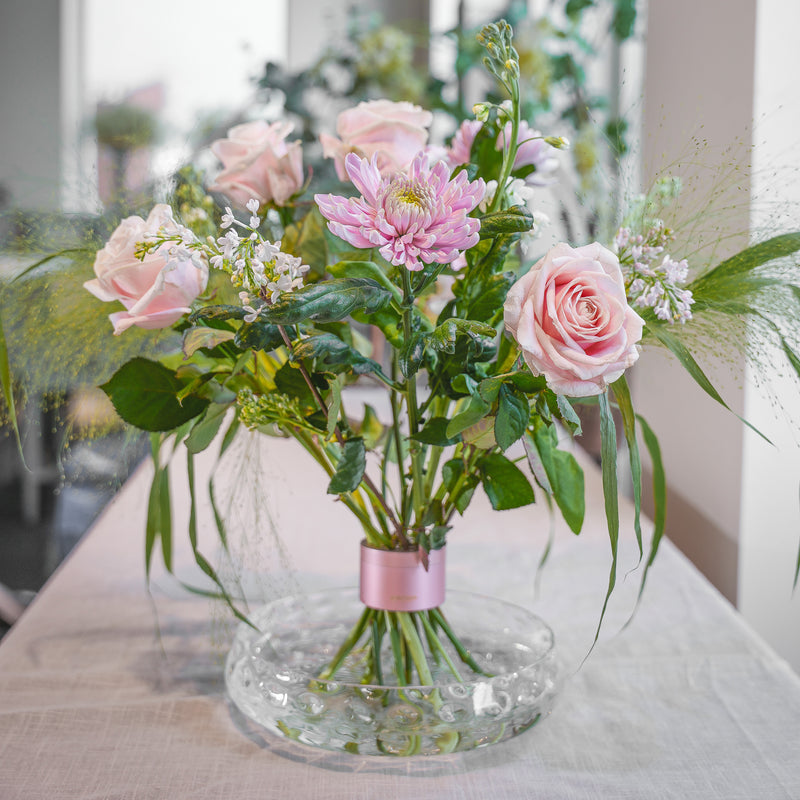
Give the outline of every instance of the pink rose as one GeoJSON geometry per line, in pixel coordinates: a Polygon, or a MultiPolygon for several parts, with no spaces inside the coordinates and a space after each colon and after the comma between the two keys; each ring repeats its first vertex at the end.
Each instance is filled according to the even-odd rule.
{"type": "Polygon", "coordinates": [[[432,113],[408,102],[393,102],[386,99],[364,102],[339,114],[336,127],[338,139],[326,134],[319,134],[324,156],[335,159],[336,172],[340,180],[347,180],[344,162],[347,153],[354,152],[360,157],[370,160],[373,154],[377,154],[377,164],[381,175],[385,176],[405,170],[411,163],[416,154],[425,149],[428,137],[428,128],[432,121],[432,113]]]}
{"type": "Polygon", "coordinates": [[[140,261],[135,255],[135,246],[160,230],[169,233],[189,233],[174,221],[170,207],[160,203],[154,207],[146,220],[134,215],[122,221],[103,248],[97,253],[94,268],[97,278],[83,283],[86,289],[101,300],[108,302],[119,300],[127,310],[109,315],[116,335],[134,325],[147,329],[166,328],[191,311],[190,304],[207,286],[208,268],[178,243],[166,243],[140,261]]]}
{"type": "Polygon", "coordinates": [[[240,208],[245,208],[248,201],[254,198],[262,205],[272,202],[279,206],[285,205],[291,197],[302,189],[304,182],[301,142],[297,140],[288,144],[284,141],[294,126],[289,122],[276,122],[272,124],[260,120],[235,126],[228,131],[228,138],[215,141],[211,146],[212,151],[222,163],[224,169],[208,189],[221,192],[240,208]]]}
{"type": "Polygon", "coordinates": [[[599,394],[637,360],[639,353],[636,344],[642,336],[643,320],[628,306],[623,278],[617,257],[597,242],[576,249],[562,243],[555,246],[511,287],[504,305],[505,327],[521,346],[524,359],[534,374],[544,374],[551,389],[560,394],[579,397],[599,394]]]}

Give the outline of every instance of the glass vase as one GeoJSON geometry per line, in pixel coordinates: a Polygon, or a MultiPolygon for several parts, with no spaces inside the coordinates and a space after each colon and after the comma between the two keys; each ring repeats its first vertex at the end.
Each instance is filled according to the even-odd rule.
{"type": "MultiPolygon", "coordinates": [[[[428,685],[400,685],[388,670],[382,683],[364,682],[366,656],[361,648],[350,649],[331,679],[320,679],[365,610],[357,588],[286,597],[263,606],[250,618],[258,630],[241,623],[226,661],[226,684],[230,698],[245,715],[274,733],[316,747],[365,755],[430,755],[462,751],[497,743],[526,731],[550,713],[560,686],[553,631],[540,619],[525,609],[496,599],[449,590],[441,610],[480,673],[462,663],[454,647],[447,655],[431,650],[429,654],[432,682],[428,685]],[[455,678],[445,660],[458,663],[460,680],[455,678]]],[[[381,658],[390,664],[393,654],[389,635],[382,640],[381,658]]]]}

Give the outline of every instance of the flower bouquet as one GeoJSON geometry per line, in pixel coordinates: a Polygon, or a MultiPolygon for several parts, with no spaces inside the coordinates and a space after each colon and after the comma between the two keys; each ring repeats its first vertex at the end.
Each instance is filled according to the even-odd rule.
{"type": "MultiPolygon", "coordinates": [[[[228,667],[229,687],[241,708],[263,722],[260,702],[273,708],[264,724],[304,742],[362,752],[448,752],[500,740],[529,727],[548,710],[556,684],[550,631],[540,625],[525,646],[495,640],[497,653],[533,652],[528,665],[480,658],[469,627],[481,617],[472,600],[456,600],[453,613],[443,611],[446,538],[480,486],[496,511],[526,506],[539,492],[577,535],[584,520],[584,475],[574,455],[559,442],[582,432],[577,405],[596,405],[600,418],[603,488],[612,562],[597,632],[615,584],[619,535],[616,424],[621,420],[635,506],[634,531],[643,560],[642,589],[663,533],[666,484],[656,436],[634,409],[626,377],[646,339],[667,347],[709,395],[725,405],[693,356],[684,334],[696,314],[745,316],[777,338],[796,372],[800,361],[771,314],[764,292],[778,292],[797,304],[797,286],[758,270],[800,249],[800,233],[774,237],[689,278],[689,264],[666,253],[673,234],[658,216],[658,200],[674,194],[675,182],[663,183],[631,209],[615,237],[606,243],[559,243],[528,268],[520,254],[537,221],[530,209],[538,188],[554,180],[565,139],[540,133],[521,118],[519,65],[509,24],[500,21],[481,30],[484,63],[507,100],[478,104],[445,148],[428,143],[431,113],[407,102],[367,101],[339,116],[337,133],[323,138],[324,155],[334,159],[342,193],[308,195],[302,150],[285,122],[239,124],[211,148],[224,167],[206,188],[194,172],[185,173],[173,207],[160,203],[147,218],[126,218],[99,253],[87,289],[102,301],[123,303],[110,317],[117,335],[131,328],[173,328],[182,335],[182,352],[129,360],[102,386],[125,422],[151,433],[154,469],[145,542],[148,569],[160,541],[166,567],[172,569],[166,446],[185,445],[192,502],[189,536],[197,562],[242,624],[228,667]],[[221,457],[242,427],[294,439],[329,477],[328,491],[352,512],[362,531],[360,596],[342,601],[353,618],[284,644],[290,653],[319,646],[313,659],[290,668],[295,713],[288,710],[287,689],[264,688],[255,663],[281,647],[269,626],[300,627],[297,610],[280,603],[265,615],[248,615],[197,546],[193,458],[217,440],[221,457]],[[655,528],[646,555],[639,523],[642,475],[637,432],[641,434],[652,461],[655,528]],[[349,407],[348,387],[357,382],[375,383],[385,390],[385,414],[367,405],[357,419],[349,407]],[[350,694],[338,710],[353,723],[344,735],[324,726],[344,685],[350,694]],[[474,691],[481,702],[453,704],[474,691]],[[228,198],[218,209],[207,190],[228,198]]],[[[493,618],[535,627],[512,608],[491,608],[493,618]]],[[[225,524],[214,506],[221,543],[226,544],[225,524]]],[[[328,599],[307,601],[323,617],[328,599]]],[[[10,398],[7,370],[2,387],[10,398]]]]}

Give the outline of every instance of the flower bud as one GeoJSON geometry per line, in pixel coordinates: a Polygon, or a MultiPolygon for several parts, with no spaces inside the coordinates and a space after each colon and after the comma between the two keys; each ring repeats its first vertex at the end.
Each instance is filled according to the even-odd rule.
{"type": "Polygon", "coordinates": [[[565,137],[558,137],[548,136],[550,137],[545,137],[544,141],[551,146],[557,149],[569,149],[570,145],[569,140],[565,137]]]}
{"type": "Polygon", "coordinates": [[[476,119],[481,122],[486,122],[489,117],[490,109],[491,108],[490,104],[480,102],[474,105],[472,109],[476,119]]]}

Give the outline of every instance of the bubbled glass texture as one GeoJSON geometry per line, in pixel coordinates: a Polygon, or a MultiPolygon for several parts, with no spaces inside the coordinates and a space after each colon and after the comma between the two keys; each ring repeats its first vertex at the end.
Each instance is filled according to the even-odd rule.
{"type": "MultiPolygon", "coordinates": [[[[264,606],[251,617],[259,631],[240,624],[226,662],[226,683],[230,698],[244,714],[273,733],[316,747],[365,755],[430,755],[468,750],[504,741],[529,729],[550,713],[559,688],[558,669],[552,630],[539,618],[520,607],[478,595],[450,592],[442,609],[451,626],[489,677],[474,673],[454,655],[463,681],[458,682],[446,668],[432,665],[435,686],[399,686],[386,675],[386,686],[360,684],[358,653],[351,654],[331,681],[316,681],[316,676],[335,654],[363,610],[356,590],[336,590],[284,598],[264,606]]],[[[392,664],[387,644],[383,664],[392,664]]]]}

